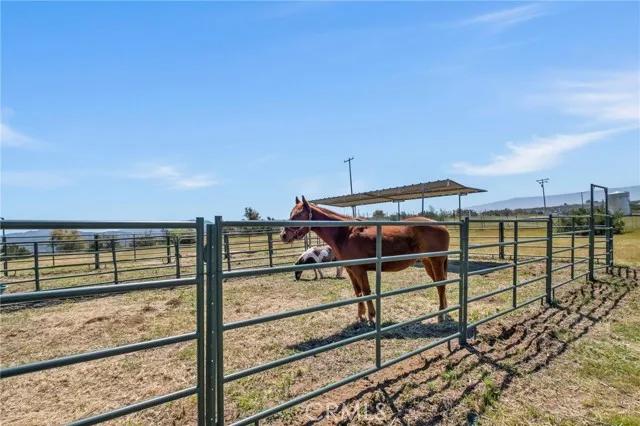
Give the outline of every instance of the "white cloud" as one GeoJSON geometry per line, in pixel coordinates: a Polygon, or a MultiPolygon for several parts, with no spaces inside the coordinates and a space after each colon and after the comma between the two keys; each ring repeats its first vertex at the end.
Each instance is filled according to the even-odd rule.
{"type": "Polygon", "coordinates": [[[502,30],[512,26],[532,20],[546,14],[545,10],[542,4],[537,3],[518,6],[478,15],[459,21],[454,25],[459,26],[466,26],[481,25],[489,27],[495,30],[502,30]]]}
{"type": "Polygon", "coordinates": [[[32,147],[36,145],[35,139],[13,128],[5,123],[0,122],[0,146],[5,147],[25,148],[32,147]]]}
{"type": "Polygon", "coordinates": [[[555,108],[566,114],[578,116],[603,122],[616,122],[640,125],[640,73],[638,69],[633,71],[601,73],[592,73],[588,77],[568,79],[561,79],[551,86],[547,93],[535,95],[531,99],[537,104],[555,108]]]}
{"type": "Polygon", "coordinates": [[[186,174],[174,166],[158,164],[153,165],[147,164],[145,165],[140,165],[134,172],[129,174],[129,178],[149,180],[154,180],[163,184],[172,189],[196,189],[213,186],[219,183],[209,175],[205,174],[186,174]]]}
{"type": "Polygon", "coordinates": [[[512,175],[532,172],[547,169],[556,165],[561,161],[564,155],[581,147],[606,138],[615,134],[633,129],[633,127],[625,127],[598,131],[570,134],[560,134],[548,137],[534,138],[531,142],[524,144],[507,143],[506,146],[509,152],[505,154],[495,156],[490,162],[483,164],[474,164],[466,162],[459,162],[452,165],[454,171],[467,175],[486,176],[512,175]]]}
{"type": "Polygon", "coordinates": [[[0,180],[3,187],[12,187],[38,189],[50,189],[64,187],[69,185],[73,182],[69,178],[58,173],[43,171],[2,171],[0,180]]]}

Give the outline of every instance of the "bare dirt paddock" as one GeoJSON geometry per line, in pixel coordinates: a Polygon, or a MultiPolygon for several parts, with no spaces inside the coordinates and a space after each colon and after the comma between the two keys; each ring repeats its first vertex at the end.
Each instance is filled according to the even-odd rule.
{"type": "MultiPolygon", "coordinates": [[[[471,348],[439,347],[268,419],[272,423],[333,423],[337,422],[414,424],[436,422],[459,424],[483,415],[503,423],[511,423],[509,410],[497,411],[498,404],[527,381],[534,382],[590,337],[599,324],[623,318],[632,299],[637,307],[638,291],[633,282],[611,277],[591,285],[581,279],[557,291],[558,306],[542,307],[537,303],[482,326],[471,348]]],[[[195,297],[193,288],[179,288],[170,290],[135,293],[14,310],[2,309],[0,355],[4,367],[71,354],[194,331],[195,297]]],[[[0,415],[4,424],[59,424],[195,385],[195,341],[2,380],[0,415]]],[[[228,423],[375,365],[374,340],[365,340],[225,385],[225,418],[228,423]]],[[[355,321],[355,306],[340,308],[226,332],[224,356],[226,374],[371,330],[355,321]]],[[[228,322],[353,297],[351,285],[346,279],[295,282],[289,273],[268,276],[228,280],[224,288],[224,322],[228,322]]],[[[432,320],[408,326],[384,336],[382,343],[383,360],[393,358],[456,330],[457,319],[454,311],[450,323],[437,324],[432,320]]],[[[196,399],[191,397],[136,413],[111,422],[119,424],[196,424],[196,399]]],[[[427,291],[383,299],[382,323],[390,324],[438,310],[435,288],[427,291]]],[[[469,278],[469,297],[503,287],[512,281],[509,270],[469,278]]],[[[422,268],[411,268],[403,272],[383,274],[383,291],[428,282],[422,268]]],[[[510,291],[471,304],[469,314],[470,322],[511,306],[510,291]]],[[[613,388],[624,412],[637,412],[639,384],[630,379],[628,389],[613,388]]],[[[518,289],[520,302],[544,292],[544,280],[518,289]]],[[[520,270],[520,280],[543,274],[544,264],[536,264],[520,270]]],[[[449,304],[457,304],[458,290],[455,284],[448,286],[449,304]]],[[[638,373],[639,362],[636,339],[635,370],[624,370],[626,374],[638,373]]],[[[558,282],[566,280],[566,269],[553,276],[558,282]]]]}

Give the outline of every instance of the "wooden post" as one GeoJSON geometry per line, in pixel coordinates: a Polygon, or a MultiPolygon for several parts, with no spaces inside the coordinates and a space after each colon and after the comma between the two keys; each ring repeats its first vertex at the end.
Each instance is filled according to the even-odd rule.
{"type": "Polygon", "coordinates": [[[96,234],[94,234],[94,269],[98,269],[100,268],[99,249],[100,249],[99,244],[99,236],[96,234]]]}
{"type": "Polygon", "coordinates": [[[180,250],[180,239],[178,236],[175,240],[175,245],[174,254],[176,261],[176,278],[180,278],[180,270],[181,266],[180,257],[181,259],[180,250]]]}
{"type": "Polygon", "coordinates": [[[34,242],[33,248],[34,260],[35,283],[35,287],[36,291],[40,291],[40,284],[39,263],[39,251],[38,242],[34,242]]]}
{"type": "Polygon", "coordinates": [[[273,246],[272,235],[270,231],[267,235],[268,241],[268,248],[269,262],[269,266],[272,267],[273,267],[273,246]]]}
{"type": "Polygon", "coordinates": [[[114,283],[119,283],[118,276],[117,259],[116,254],[115,241],[112,237],[111,242],[112,260],[113,264],[114,274],[114,283]]]}
{"type": "Polygon", "coordinates": [[[229,236],[228,234],[224,234],[224,246],[225,254],[227,262],[227,270],[230,271],[231,269],[231,257],[229,240],[229,236]]]}

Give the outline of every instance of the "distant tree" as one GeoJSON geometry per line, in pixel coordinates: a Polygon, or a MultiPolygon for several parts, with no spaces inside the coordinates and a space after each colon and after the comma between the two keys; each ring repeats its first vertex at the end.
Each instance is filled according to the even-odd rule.
{"type": "Polygon", "coordinates": [[[261,218],[259,212],[251,207],[245,207],[244,216],[246,220],[260,220],[261,218]]]}
{"type": "Polygon", "coordinates": [[[70,251],[81,250],[86,247],[86,243],[78,230],[66,229],[53,229],[50,234],[51,240],[54,241],[55,245],[57,251],[70,251]]]}
{"type": "Polygon", "coordinates": [[[6,251],[7,251],[6,255],[9,256],[28,255],[32,254],[30,250],[23,246],[17,245],[7,245],[6,251]]]}
{"type": "Polygon", "coordinates": [[[385,219],[387,216],[383,210],[377,209],[372,212],[372,218],[375,219],[385,219]]]}

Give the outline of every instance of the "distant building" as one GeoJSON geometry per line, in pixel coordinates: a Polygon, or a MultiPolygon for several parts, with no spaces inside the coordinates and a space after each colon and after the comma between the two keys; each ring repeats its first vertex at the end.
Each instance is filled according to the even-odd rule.
{"type": "Polygon", "coordinates": [[[610,212],[615,213],[620,212],[624,215],[631,215],[630,194],[629,192],[619,192],[621,191],[609,194],[608,199],[609,208],[610,212]]]}

